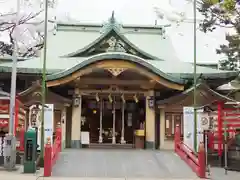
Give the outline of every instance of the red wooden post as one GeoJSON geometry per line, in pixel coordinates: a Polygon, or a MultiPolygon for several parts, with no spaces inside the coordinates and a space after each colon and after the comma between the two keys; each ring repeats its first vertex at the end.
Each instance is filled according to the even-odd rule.
{"type": "Polygon", "coordinates": [[[177,124],[175,128],[174,140],[175,152],[176,152],[178,148],[178,144],[179,144],[181,140],[180,137],[180,128],[178,124],[177,124]]]}
{"type": "Polygon", "coordinates": [[[47,144],[45,145],[44,158],[44,177],[50,177],[52,173],[52,147],[50,138],[48,136],[47,140],[47,144]]]}
{"type": "Polygon", "coordinates": [[[217,106],[218,112],[218,123],[217,121],[218,125],[218,155],[221,156],[222,154],[223,148],[222,150],[223,141],[222,126],[222,112],[223,104],[222,102],[218,102],[217,106]]]}
{"type": "Polygon", "coordinates": [[[206,178],[206,157],[204,145],[205,144],[201,143],[199,144],[198,157],[198,161],[199,165],[198,176],[201,178],[206,178]]]}
{"type": "Polygon", "coordinates": [[[22,127],[21,128],[19,134],[19,139],[20,137],[19,141],[20,139],[20,145],[19,149],[20,151],[24,151],[24,138],[25,130],[24,126],[22,127]]]}
{"type": "Polygon", "coordinates": [[[208,143],[208,147],[212,150],[214,150],[214,133],[210,131],[208,133],[208,138],[209,142],[208,143]]]}
{"type": "Polygon", "coordinates": [[[62,132],[61,125],[59,122],[56,129],[56,139],[60,140],[59,141],[59,145],[60,145],[59,151],[61,151],[62,145],[62,132]]]}

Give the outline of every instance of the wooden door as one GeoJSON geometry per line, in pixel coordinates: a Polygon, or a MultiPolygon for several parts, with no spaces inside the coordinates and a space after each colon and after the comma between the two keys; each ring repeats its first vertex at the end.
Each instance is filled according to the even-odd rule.
{"type": "Polygon", "coordinates": [[[174,134],[176,125],[179,125],[181,130],[181,134],[183,134],[183,122],[182,113],[166,113],[165,116],[165,137],[168,139],[172,139],[174,138],[174,134]]]}

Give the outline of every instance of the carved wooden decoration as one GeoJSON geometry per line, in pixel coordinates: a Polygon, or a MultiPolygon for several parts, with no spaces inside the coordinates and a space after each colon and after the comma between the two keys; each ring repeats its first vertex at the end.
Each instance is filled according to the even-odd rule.
{"type": "Polygon", "coordinates": [[[33,96],[38,97],[42,96],[42,93],[40,91],[35,91],[37,92],[33,92],[32,96],[35,97],[33,96]]]}
{"type": "Polygon", "coordinates": [[[112,75],[116,77],[126,70],[126,68],[106,68],[106,70],[108,70],[112,75]]]}

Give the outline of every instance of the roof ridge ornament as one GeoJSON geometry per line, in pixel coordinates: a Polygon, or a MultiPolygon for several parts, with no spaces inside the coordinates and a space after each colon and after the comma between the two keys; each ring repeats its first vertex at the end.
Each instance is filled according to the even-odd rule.
{"type": "Polygon", "coordinates": [[[103,24],[102,28],[100,32],[103,33],[110,31],[111,29],[118,30],[116,31],[120,32],[122,28],[122,24],[118,23],[115,17],[115,11],[112,11],[111,17],[109,18],[107,22],[103,23],[103,24]]]}

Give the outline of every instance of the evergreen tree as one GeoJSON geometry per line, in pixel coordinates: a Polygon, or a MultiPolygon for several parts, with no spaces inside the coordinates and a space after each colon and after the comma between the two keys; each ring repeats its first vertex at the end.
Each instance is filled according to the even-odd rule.
{"type": "Polygon", "coordinates": [[[224,54],[226,57],[226,59],[220,61],[220,68],[226,70],[239,70],[240,66],[239,67],[240,59],[240,4],[240,0],[200,0],[196,3],[198,3],[198,10],[204,15],[204,19],[200,25],[200,29],[204,32],[213,31],[217,28],[228,28],[232,33],[226,34],[226,39],[228,43],[220,45],[219,49],[215,50],[219,54],[224,54]]]}

